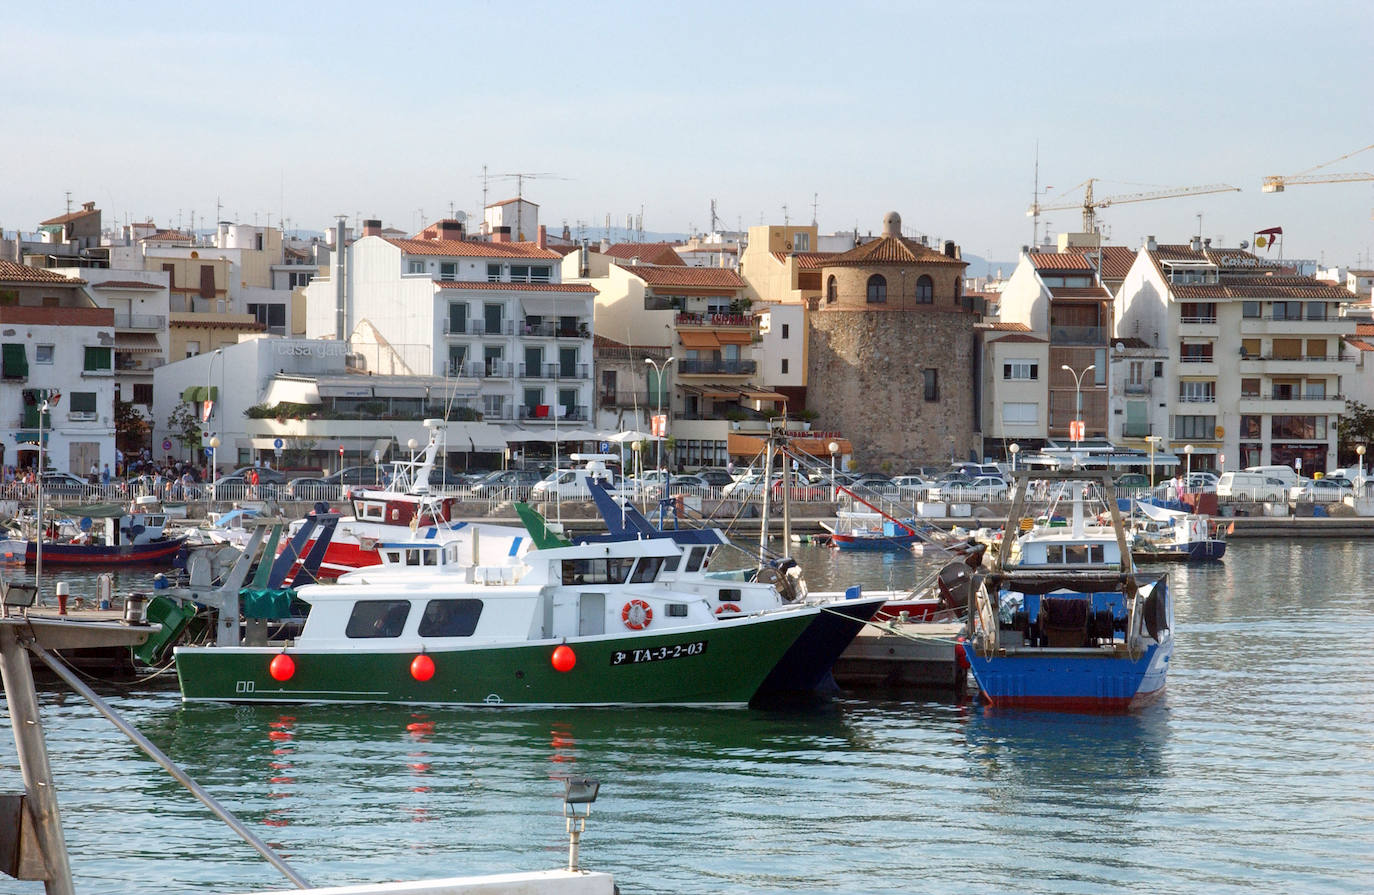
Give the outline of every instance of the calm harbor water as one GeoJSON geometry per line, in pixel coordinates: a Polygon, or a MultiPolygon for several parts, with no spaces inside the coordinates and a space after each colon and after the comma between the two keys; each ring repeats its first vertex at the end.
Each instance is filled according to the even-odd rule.
{"type": "MultiPolygon", "coordinates": [[[[1122,717],[996,712],[939,693],[842,698],[820,708],[780,710],[430,710],[181,706],[174,689],[107,690],[123,713],[318,885],[556,866],[567,859],[558,774],[588,774],[604,781],[583,841],[583,866],[613,872],[623,892],[966,892],[1094,893],[1145,887],[1155,893],[1349,892],[1374,889],[1374,610],[1366,569],[1374,568],[1374,543],[1236,541],[1222,565],[1170,570],[1177,608],[1177,649],[1166,697],[1138,714],[1122,717]]],[[[286,888],[288,884],[77,697],[53,691],[41,699],[79,892],[121,893],[286,888]]],[[[796,550],[813,586],[903,586],[916,577],[914,560],[845,554],[804,546],[796,550]]],[[[18,781],[9,734],[0,745],[0,776],[18,781]]],[[[33,892],[37,885],[0,878],[0,892],[33,892]]],[[[146,588],[126,575],[121,588],[146,588]]]]}

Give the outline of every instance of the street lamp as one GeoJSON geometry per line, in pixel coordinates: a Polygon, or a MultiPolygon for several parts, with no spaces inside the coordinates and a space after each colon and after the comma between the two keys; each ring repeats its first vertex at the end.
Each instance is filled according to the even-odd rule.
{"type": "Polygon", "coordinates": [[[1185,494],[1191,489],[1191,457],[1194,451],[1194,446],[1191,444],[1185,444],[1184,449],[1186,464],[1186,470],[1184,482],[1185,494]]]}
{"type": "MultiPolygon", "coordinates": [[[[1082,377],[1095,369],[1095,364],[1090,364],[1079,373],[1067,364],[1062,364],[1061,369],[1069,372],[1075,377],[1076,409],[1075,419],[1080,425],[1080,432],[1082,424],[1081,383],[1082,377]]],[[[1082,439],[1071,439],[1077,441],[1082,439]]]]}
{"type": "Polygon", "coordinates": [[[1011,457],[1012,472],[1016,472],[1016,458],[1021,449],[1018,443],[1012,443],[1008,448],[1008,452],[1011,457]]]}
{"type": "Polygon", "coordinates": [[[209,441],[209,445],[211,449],[210,486],[211,499],[213,500],[215,496],[215,483],[217,476],[217,449],[220,445],[221,441],[218,435],[213,435],[209,441]]]}
{"type": "MultiPolygon", "coordinates": [[[[670,356],[663,364],[661,368],[653,358],[646,357],[644,362],[654,368],[657,384],[656,416],[662,416],[662,409],[664,386],[664,378],[670,365],[678,359],[674,356],[670,356]]],[[[663,441],[666,436],[666,418],[662,435],[656,435],[658,439],[657,458],[657,468],[662,473],[662,449],[663,441]]],[[[665,476],[664,489],[664,495],[667,493],[665,476]]]]}
{"type": "Polygon", "coordinates": [[[1358,493],[1363,496],[1364,485],[1365,479],[1363,469],[1363,461],[1366,450],[1365,444],[1358,444],[1355,449],[1358,456],[1359,468],[1359,474],[1357,483],[1358,493]]]}
{"type": "Polygon", "coordinates": [[[840,448],[838,441],[830,441],[828,447],[830,458],[830,479],[832,487],[832,502],[839,500],[835,477],[835,460],[840,448]]]}
{"type": "MultiPolygon", "coordinates": [[[[212,425],[211,420],[215,418],[219,409],[217,405],[220,399],[219,395],[216,391],[213,402],[211,398],[212,376],[214,363],[217,357],[221,359],[221,378],[223,378],[222,348],[217,348],[212,352],[207,364],[206,381],[206,401],[211,402],[209,413],[205,415],[205,423],[211,433],[217,433],[218,425],[212,425]]],[[[210,477],[213,483],[215,476],[214,458],[215,456],[212,444],[210,477]]]]}
{"type": "Polygon", "coordinates": [[[1151,434],[1146,436],[1146,440],[1150,446],[1150,487],[1152,492],[1155,485],[1155,475],[1154,456],[1157,443],[1161,440],[1160,436],[1151,434]]]}

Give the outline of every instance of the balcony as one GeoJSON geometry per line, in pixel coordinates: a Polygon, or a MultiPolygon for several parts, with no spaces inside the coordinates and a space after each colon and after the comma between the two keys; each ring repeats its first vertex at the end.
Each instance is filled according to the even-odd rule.
{"type": "Polygon", "coordinates": [[[1151,395],[1152,387],[1150,382],[1139,382],[1135,383],[1129,382],[1124,385],[1124,393],[1128,395],[1151,395]]]}
{"type": "Polygon", "coordinates": [[[598,393],[598,405],[604,407],[632,407],[649,408],[654,405],[649,391],[618,391],[612,392],[603,390],[598,393]]]}
{"type": "Polygon", "coordinates": [[[518,376],[524,379],[577,380],[587,380],[590,375],[590,366],[585,364],[564,365],[556,364],[520,364],[518,376]]]}
{"type": "Polygon", "coordinates": [[[1345,412],[1345,398],[1341,395],[1330,395],[1318,397],[1301,395],[1287,396],[1279,396],[1272,394],[1253,396],[1243,395],[1238,403],[1238,412],[1242,414],[1317,415],[1338,415],[1345,412]]]}
{"type": "Polygon", "coordinates": [[[1212,337],[1218,335],[1217,321],[1216,317],[1182,317],[1179,321],[1178,336],[1183,337],[1212,337]]]}
{"type": "Polygon", "coordinates": [[[675,315],[674,325],[678,327],[734,328],[754,329],[758,323],[755,315],[748,313],[723,313],[709,314],[685,312],[680,312],[675,315]]]}
{"type": "Polygon", "coordinates": [[[750,360],[728,361],[723,360],[681,359],[678,363],[678,375],[753,375],[758,367],[756,361],[750,360]]]}
{"type": "Polygon", "coordinates": [[[1306,375],[1337,374],[1353,372],[1347,369],[1356,359],[1353,355],[1341,356],[1324,355],[1320,356],[1288,357],[1277,357],[1270,355],[1242,357],[1238,366],[1241,373],[1265,374],[1291,374],[1306,375]]]}
{"type": "Polygon", "coordinates": [[[489,323],[482,320],[471,320],[463,321],[445,320],[444,334],[448,336],[472,336],[513,335],[515,330],[513,321],[505,320],[489,323]]]}
{"type": "Polygon", "coordinates": [[[584,405],[542,405],[536,408],[522,404],[519,408],[519,420],[524,421],[531,421],[554,422],[554,413],[558,413],[557,421],[561,423],[572,422],[584,422],[590,419],[589,409],[584,405]]]}
{"type": "Polygon", "coordinates": [[[553,322],[544,322],[537,324],[521,324],[518,334],[526,338],[590,339],[591,333],[588,324],[580,321],[576,327],[565,327],[553,322]]]}
{"type": "Polygon", "coordinates": [[[460,367],[450,368],[462,371],[458,374],[464,378],[481,379],[507,379],[512,378],[515,365],[501,361],[491,361],[489,362],[476,362],[465,364],[460,367]]]}
{"type": "Polygon", "coordinates": [[[1108,328],[1099,326],[1050,326],[1050,345],[1088,345],[1103,346],[1107,344],[1108,338],[1108,328]]]}
{"type": "Polygon", "coordinates": [[[1278,318],[1271,316],[1264,317],[1244,317],[1241,322],[1241,333],[1245,335],[1277,335],[1282,336],[1305,335],[1333,335],[1354,334],[1354,321],[1347,318],[1328,317],[1315,319],[1303,318],[1278,318]]]}
{"type": "Polygon", "coordinates": [[[162,331],[168,329],[167,317],[163,315],[137,314],[114,312],[114,327],[118,329],[162,331]]]}
{"type": "Polygon", "coordinates": [[[1212,395],[1177,395],[1177,404],[1195,405],[1202,404],[1216,404],[1216,398],[1214,394],[1212,395]]]}

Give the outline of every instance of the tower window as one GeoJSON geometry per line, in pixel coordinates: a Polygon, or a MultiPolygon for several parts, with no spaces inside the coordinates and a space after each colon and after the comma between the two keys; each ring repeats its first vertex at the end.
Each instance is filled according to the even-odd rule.
{"type": "Polygon", "coordinates": [[[887,284],[885,278],[879,274],[875,274],[870,276],[867,282],[867,303],[885,303],[887,296],[887,284]]]}

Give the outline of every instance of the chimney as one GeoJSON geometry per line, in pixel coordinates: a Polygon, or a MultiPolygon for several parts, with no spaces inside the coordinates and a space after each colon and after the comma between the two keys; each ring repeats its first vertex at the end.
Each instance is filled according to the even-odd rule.
{"type": "Polygon", "coordinates": [[[381,220],[376,219],[365,219],[363,222],[363,236],[380,236],[382,228],[381,220]]]}
{"type": "Polygon", "coordinates": [[[437,228],[437,239],[442,240],[462,240],[464,231],[462,222],[451,220],[443,220],[438,223],[437,228]]]}
{"type": "Polygon", "coordinates": [[[566,222],[563,227],[562,234],[562,239],[566,241],[571,241],[570,229],[566,222]]]}
{"type": "Polygon", "coordinates": [[[1146,239],[1146,250],[1153,252],[1158,250],[1158,244],[1154,235],[1149,235],[1146,239]]]}
{"type": "Polygon", "coordinates": [[[943,253],[946,257],[953,258],[957,258],[955,242],[952,240],[944,240],[943,253]]]}
{"type": "Polygon", "coordinates": [[[590,276],[589,247],[587,240],[583,239],[579,252],[579,277],[586,278],[590,276]]]}
{"type": "Polygon", "coordinates": [[[82,207],[83,211],[90,212],[95,210],[95,204],[93,201],[83,202],[82,207]]]}
{"type": "Polygon", "coordinates": [[[1190,248],[1194,251],[1202,251],[1202,241],[1200,236],[1195,236],[1190,239],[1190,248]]]}
{"type": "Polygon", "coordinates": [[[494,229],[493,241],[499,243],[507,243],[511,242],[511,228],[508,226],[499,226],[494,229]]]}
{"type": "Polygon", "coordinates": [[[537,231],[537,245],[539,249],[547,249],[547,232],[545,224],[539,224],[537,231]]]}
{"type": "Polygon", "coordinates": [[[610,245],[611,245],[608,238],[603,237],[600,243],[600,253],[605,254],[609,251],[610,245]]]}

